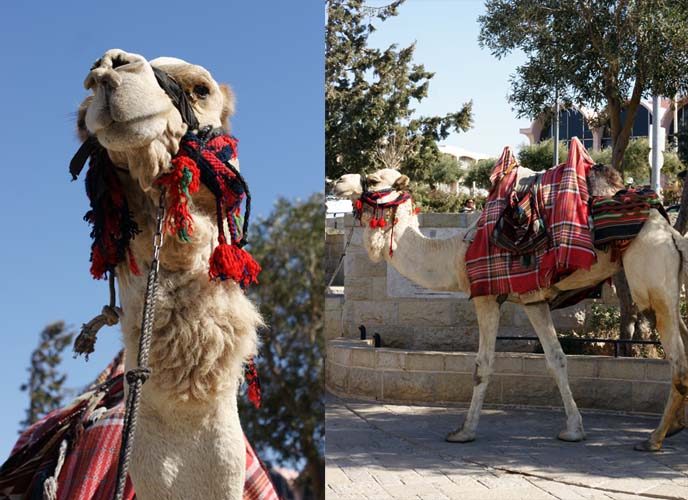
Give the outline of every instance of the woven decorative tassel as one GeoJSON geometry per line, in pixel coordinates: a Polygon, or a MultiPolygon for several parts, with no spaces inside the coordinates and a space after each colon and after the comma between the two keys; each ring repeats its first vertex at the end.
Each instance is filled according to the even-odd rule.
{"type": "Polygon", "coordinates": [[[200,189],[200,172],[193,160],[185,156],[179,156],[171,161],[174,170],[158,178],[156,184],[167,188],[168,206],[165,224],[168,233],[177,235],[181,241],[190,242],[193,231],[193,219],[189,211],[189,204],[192,195],[200,189]]]}
{"type": "Polygon", "coordinates": [[[218,238],[219,243],[212,253],[210,260],[209,275],[211,279],[218,279],[223,280],[232,279],[243,286],[247,286],[251,283],[257,283],[257,277],[261,269],[257,263],[248,252],[237,246],[228,244],[223,233],[218,238]]]}
{"type": "Polygon", "coordinates": [[[245,369],[245,376],[248,387],[248,398],[253,403],[256,408],[259,408],[261,404],[261,388],[260,381],[255,364],[254,359],[251,357],[245,369]]]}

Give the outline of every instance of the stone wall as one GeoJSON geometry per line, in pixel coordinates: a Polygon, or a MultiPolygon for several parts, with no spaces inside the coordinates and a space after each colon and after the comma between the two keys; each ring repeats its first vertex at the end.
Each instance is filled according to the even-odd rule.
{"type": "MultiPolygon", "coordinates": [[[[349,338],[359,338],[359,325],[365,325],[370,336],[379,332],[384,346],[397,348],[447,350],[476,350],[478,340],[477,322],[473,306],[464,294],[434,293],[412,284],[384,262],[372,263],[362,245],[363,228],[349,215],[337,222],[339,231],[348,236],[353,225],[353,234],[344,261],[344,292],[342,318],[338,323],[332,318],[326,324],[326,338],[334,338],[340,334],[349,338]],[[340,324],[338,333],[330,329],[340,324]]],[[[419,214],[421,230],[430,237],[448,237],[472,223],[479,214],[419,214]]],[[[534,332],[521,307],[506,302],[501,309],[500,335],[533,336],[534,332]]],[[[555,324],[560,329],[583,329],[590,304],[584,303],[571,308],[555,311],[553,315],[555,324]]],[[[511,350],[530,347],[519,342],[508,344],[500,342],[498,348],[511,350]]]]}
{"type": "MultiPolygon", "coordinates": [[[[326,385],[328,390],[339,396],[391,402],[469,403],[472,395],[475,353],[418,351],[371,347],[367,341],[335,340],[328,343],[326,362],[326,385]]],[[[603,356],[567,356],[569,379],[574,398],[579,407],[625,411],[660,413],[666,401],[670,386],[670,371],[668,362],[664,360],[633,358],[615,358],[603,356]]],[[[508,404],[544,406],[562,406],[558,388],[546,369],[543,355],[520,353],[496,353],[495,373],[490,380],[485,402],[489,404],[508,404]]]]}

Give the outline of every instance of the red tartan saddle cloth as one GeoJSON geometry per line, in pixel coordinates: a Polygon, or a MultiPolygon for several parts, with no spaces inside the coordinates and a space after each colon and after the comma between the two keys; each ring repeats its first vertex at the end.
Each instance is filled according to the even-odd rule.
{"type": "MultiPolygon", "coordinates": [[[[65,407],[54,411],[22,433],[8,459],[0,468],[0,500],[10,499],[44,499],[45,490],[50,489],[51,482],[57,486],[53,498],[60,500],[104,500],[113,498],[116,481],[117,468],[124,417],[123,388],[123,355],[121,352],[87,391],[65,407]]],[[[279,500],[268,473],[246,439],[246,476],[243,500],[279,500]]],[[[125,485],[124,499],[131,500],[135,498],[135,492],[129,477],[125,485]]]]}
{"type": "Polygon", "coordinates": [[[476,229],[475,237],[466,254],[467,273],[471,284],[471,296],[496,295],[515,293],[523,294],[539,289],[548,288],[577,269],[588,269],[596,261],[589,225],[587,174],[593,162],[580,141],[573,138],[566,163],[539,173],[520,190],[516,186],[518,175],[518,163],[510,149],[506,148],[491,173],[492,188],[476,229]]]}

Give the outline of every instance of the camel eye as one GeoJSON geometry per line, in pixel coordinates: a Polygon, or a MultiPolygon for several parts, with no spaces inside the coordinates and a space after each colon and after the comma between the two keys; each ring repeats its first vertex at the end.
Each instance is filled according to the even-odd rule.
{"type": "Polygon", "coordinates": [[[205,99],[209,94],[209,90],[207,86],[199,84],[199,85],[194,86],[193,91],[193,92],[197,97],[201,99],[205,99]]]}

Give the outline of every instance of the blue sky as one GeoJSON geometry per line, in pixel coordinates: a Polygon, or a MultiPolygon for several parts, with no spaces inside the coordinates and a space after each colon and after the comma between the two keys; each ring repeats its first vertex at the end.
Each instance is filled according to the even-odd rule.
{"type": "MultiPolygon", "coordinates": [[[[500,60],[493,57],[487,49],[481,49],[478,44],[479,25],[477,21],[478,16],[484,13],[484,2],[476,0],[408,0],[399,7],[399,15],[377,24],[378,30],[370,38],[370,45],[385,48],[395,42],[402,48],[416,42],[414,61],[425,65],[426,70],[436,72],[430,83],[428,97],[415,107],[419,115],[442,115],[459,109],[464,102],[473,100],[474,127],[466,133],[453,134],[443,143],[462,147],[470,151],[498,156],[506,145],[516,148],[527,142],[527,138],[519,133],[519,128],[529,126],[528,119],[517,119],[506,97],[509,91],[509,77],[526,58],[522,53],[517,53],[500,60]]],[[[374,0],[370,5],[382,5],[390,2],[374,0]]]]}
{"type": "MultiPolygon", "coordinates": [[[[15,440],[29,398],[17,389],[27,378],[26,370],[39,333],[46,324],[61,319],[76,327],[98,313],[108,297],[106,282],[92,280],[89,274],[89,229],[82,217],[88,206],[82,179],[72,183],[66,168],[79,145],[74,132],[75,109],[87,94],[82,83],[92,63],[108,49],[117,47],[149,58],[172,55],[206,67],[217,80],[232,85],[237,96],[237,112],[233,120],[233,132],[240,139],[239,152],[242,168],[254,198],[253,213],[267,215],[277,197],[304,198],[323,187],[323,152],[324,4],[319,0],[252,2],[184,2],[168,0],[160,1],[80,2],[1,2],[0,11],[4,29],[0,30],[0,46],[3,74],[0,83],[4,114],[0,124],[0,141],[3,153],[0,205],[3,233],[0,255],[2,282],[0,289],[0,378],[2,382],[0,422],[0,463],[4,460],[15,440]]],[[[88,362],[68,356],[64,363],[70,387],[80,387],[92,380],[121,347],[119,329],[101,329],[96,351],[88,362]]]]}

